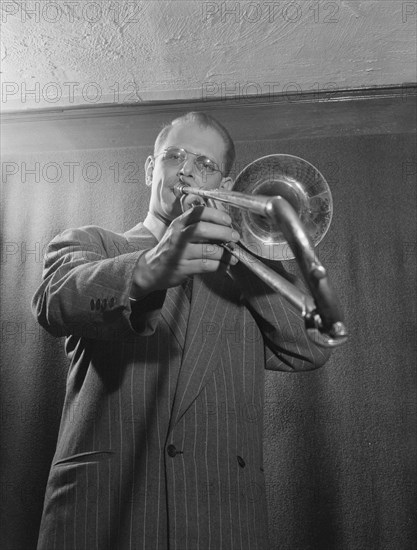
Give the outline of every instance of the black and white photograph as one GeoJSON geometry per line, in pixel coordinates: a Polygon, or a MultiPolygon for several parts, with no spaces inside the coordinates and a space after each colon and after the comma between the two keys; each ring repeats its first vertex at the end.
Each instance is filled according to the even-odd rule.
{"type": "Polygon", "coordinates": [[[416,301],[417,203],[417,0],[219,0],[1,0],[0,136],[1,140],[0,307],[0,550],[417,550],[417,336],[416,301]]]}

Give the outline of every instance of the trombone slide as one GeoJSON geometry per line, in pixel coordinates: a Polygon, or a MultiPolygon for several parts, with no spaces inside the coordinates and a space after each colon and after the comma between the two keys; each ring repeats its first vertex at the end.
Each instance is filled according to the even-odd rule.
{"type": "Polygon", "coordinates": [[[216,190],[208,190],[192,187],[181,181],[174,188],[174,193],[178,198],[185,194],[200,196],[213,204],[213,200],[230,204],[238,208],[245,209],[267,218],[273,223],[280,227],[297,260],[298,264],[313,298],[304,293],[257,258],[238,245],[225,244],[221,245],[238,259],[275,291],[279,293],[298,309],[304,319],[307,334],[315,343],[324,347],[334,347],[345,342],[348,337],[341,310],[336,296],[329,282],[326,271],[317,258],[313,248],[300,220],[291,204],[283,196],[251,195],[239,192],[216,190]]]}

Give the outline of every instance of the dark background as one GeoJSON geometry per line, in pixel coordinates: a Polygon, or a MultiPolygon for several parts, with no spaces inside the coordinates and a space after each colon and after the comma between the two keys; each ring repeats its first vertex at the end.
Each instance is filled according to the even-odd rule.
{"type": "Polygon", "coordinates": [[[290,550],[410,550],[416,548],[416,360],[416,134],[416,88],[410,87],[334,93],[330,96],[280,96],[237,100],[101,107],[56,111],[9,114],[2,117],[3,158],[2,165],[1,348],[1,549],[28,550],[35,548],[45,485],[57,435],[68,363],[63,351],[63,340],[53,338],[36,324],[30,310],[30,300],[41,278],[43,255],[47,242],[64,229],[93,223],[121,233],[145,218],[150,190],[145,186],[143,164],[163,123],[190,110],[203,110],[214,115],[228,127],[237,146],[237,171],[256,158],[276,152],[301,156],[319,168],[331,187],[334,204],[333,224],[317,250],[343,305],[350,336],[348,343],[336,350],[327,365],[318,371],[300,374],[267,372],[265,394],[265,467],[269,506],[271,549],[290,550]]]}

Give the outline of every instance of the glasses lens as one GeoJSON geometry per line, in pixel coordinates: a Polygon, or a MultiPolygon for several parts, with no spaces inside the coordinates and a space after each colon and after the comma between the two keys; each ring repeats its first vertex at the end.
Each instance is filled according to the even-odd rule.
{"type": "Polygon", "coordinates": [[[185,152],[178,148],[168,148],[164,153],[163,159],[168,161],[178,163],[178,164],[184,161],[186,158],[185,152]]]}
{"type": "Polygon", "coordinates": [[[210,159],[206,157],[201,156],[196,159],[196,164],[199,170],[204,173],[213,173],[218,170],[218,168],[216,164],[210,159]]]}
{"type": "MultiPolygon", "coordinates": [[[[164,151],[163,156],[164,161],[169,162],[173,164],[180,164],[186,161],[187,157],[187,152],[183,149],[175,147],[170,147],[164,151]]],[[[216,163],[207,157],[203,156],[200,156],[195,159],[195,164],[197,168],[201,173],[206,174],[211,174],[219,170],[219,169],[216,163]]]]}

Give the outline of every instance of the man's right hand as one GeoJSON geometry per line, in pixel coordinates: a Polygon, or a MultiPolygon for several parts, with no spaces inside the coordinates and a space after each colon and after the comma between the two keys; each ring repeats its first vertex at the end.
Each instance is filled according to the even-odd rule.
{"type": "Polygon", "coordinates": [[[237,242],[240,238],[239,234],[231,228],[231,218],[227,213],[219,209],[203,206],[196,206],[175,219],[170,224],[158,245],[143,254],[135,267],[131,297],[139,298],[151,292],[179,285],[190,275],[227,270],[227,266],[236,264],[237,259],[218,244],[232,241],[237,242]]]}

